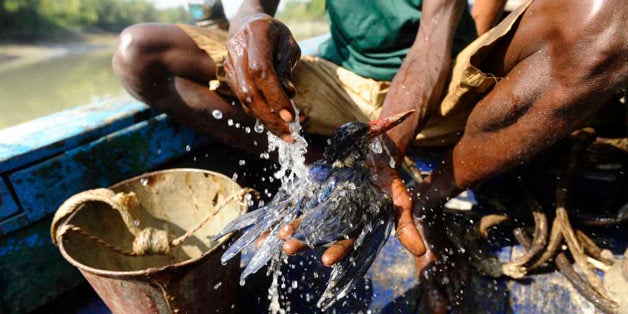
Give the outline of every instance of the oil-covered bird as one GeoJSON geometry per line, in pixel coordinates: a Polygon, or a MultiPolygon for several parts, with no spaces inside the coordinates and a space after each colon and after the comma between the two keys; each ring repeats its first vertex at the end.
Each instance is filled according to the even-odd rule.
{"type": "Polygon", "coordinates": [[[415,111],[411,110],[387,118],[373,121],[369,123],[349,122],[335,130],[325,151],[322,159],[311,164],[307,177],[295,179],[290,187],[282,186],[269,204],[234,220],[223,229],[217,238],[246,227],[250,226],[236,242],[232,244],[222,256],[222,261],[226,262],[252,243],[266,231],[270,231],[259,247],[241,275],[241,280],[263,267],[271,258],[280,256],[283,242],[278,236],[281,226],[288,224],[299,217],[304,218],[292,236],[312,247],[329,244],[342,239],[357,237],[352,251],[341,260],[332,266],[332,272],[326,288],[317,305],[324,310],[346,295],[365,274],[389,235],[393,226],[393,218],[394,206],[391,198],[369,180],[369,169],[365,160],[370,150],[381,153],[372,142],[388,130],[399,124],[415,111]]]}

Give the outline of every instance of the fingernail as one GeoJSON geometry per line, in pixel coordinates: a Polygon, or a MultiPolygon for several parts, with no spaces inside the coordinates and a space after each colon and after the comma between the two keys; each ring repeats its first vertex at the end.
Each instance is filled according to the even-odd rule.
{"type": "Polygon", "coordinates": [[[295,142],[292,136],[287,134],[286,135],[282,135],[281,138],[284,141],[291,144],[295,142]]]}
{"type": "Polygon", "coordinates": [[[281,111],[280,109],[279,115],[281,118],[283,120],[288,123],[292,122],[293,120],[293,116],[288,110],[284,109],[282,109],[281,111]]]}

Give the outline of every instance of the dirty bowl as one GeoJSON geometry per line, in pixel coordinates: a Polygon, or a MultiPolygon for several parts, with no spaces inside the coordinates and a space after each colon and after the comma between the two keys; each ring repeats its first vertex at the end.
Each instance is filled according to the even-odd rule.
{"type": "Polygon", "coordinates": [[[57,212],[51,230],[53,237],[65,259],[78,268],[110,309],[115,313],[221,313],[233,311],[239,272],[239,259],[235,259],[222,266],[220,262],[220,257],[228,245],[229,235],[217,241],[212,238],[228,223],[245,212],[247,208],[236,196],[243,189],[231,179],[219,173],[195,169],[172,169],[145,174],[114,185],[108,189],[92,190],[77,194],[64,203],[57,212]],[[139,229],[150,228],[167,232],[168,238],[185,238],[182,242],[168,250],[167,254],[132,255],[135,236],[128,220],[122,219],[124,210],[116,210],[108,193],[114,195],[121,192],[126,193],[133,192],[140,206],[129,212],[134,220],[132,224],[139,229]]]}

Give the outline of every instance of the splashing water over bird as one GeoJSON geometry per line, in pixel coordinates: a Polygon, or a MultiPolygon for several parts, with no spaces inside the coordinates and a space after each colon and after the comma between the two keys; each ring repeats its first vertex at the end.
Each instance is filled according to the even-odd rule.
{"type": "Polygon", "coordinates": [[[308,143],[298,134],[300,127],[292,129],[296,144],[290,145],[269,134],[269,146],[278,148],[281,166],[277,177],[282,179],[282,185],[269,204],[236,219],[227,225],[216,238],[244,228],[249,227],[238,240],[231,245],[223,255],[221,261],[226,262],[251,245],[265,232],[269,232],[242,273],[241,280],[256,272],[270,261],[274,264],[281,262],[283,241],[278,236],[281,227],[290,223],[301,216],[303,220],[292,236],[311,247],[330,244],[338,240],[356,236],[355,245],[349,254],[332,266],[332,271],[325,290],[316,305],[324,311],[350,292],[368,270],[392,230],[394,206],[390,197],[369,181],[369,170],[364,158],[371,150],[380,151],[378,137],[404,120],[415,111],[411,110],[394,116],[369,123],[355,122],[346,123],[335,131],[322,159],[306,167],[303,156],[308,143]],[[371,144],[377,139],[378,144],[371,144]]]}

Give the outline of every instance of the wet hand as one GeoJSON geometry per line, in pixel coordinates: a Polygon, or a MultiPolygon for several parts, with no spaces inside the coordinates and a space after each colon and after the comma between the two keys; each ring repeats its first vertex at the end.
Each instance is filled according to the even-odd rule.
{"type": "Polygon", "coordinates": [[[300,49],[288,28],[284,24],[268,15],[264,14],[255,14],[248,17],[237,30],[235,30],[227,43],[228,56],[224,64],[227,82],[243,106],[246,112],[258,118],[270,132],[275,134],[287,142],[293,142],[287,123],[292,122],[295,116],[290,99],[294,96],[296,91],[292,82],[292,71],[300,57],[300,49]]]}
{"type": "Polygon", "coordinates": [[[416,266],[423,292],[422,299],[423,312],[430,313],[447,313],[451,307],[459,307],[463,300],[463,289],[469,280],[468,267],[468,258],[455,244],[450,241],[445,233],[447,226],[437,219],[425,213],[435,209],[420,200],[415,200],[414,215],[418,217],[427,217],[417,224],[421,236],[429,243],[426,254],[416,259],[416,266]]]}
{"type": "MultiPolygon", "coordinates": [[[[395,216],[396,228],[396,234],[399,240],[409,252],[416,256],[421,256],[426,250],[423,239],[415,226],[412,214],[412,199],[404,183],[403,183],[396,170],[379,162],[375,162],[370,168],[372,172],[371,182],[382,189],[386,193],[390,195],[396,208],[395,216]]],[[[356,240],[355,236],[350,238],[336,241],[325,251],[321,259],[323,264],[327,266],[331,266],[340,260],[350,252],[356,240]]],[[[279,237],[285,241],[283,248],[284,252],[288,254],[296,254],[309,248],[307,245],[295,239],[290,237],[297,229],[301,223],[302,217],[289,224],[283,226],[279,233],[279,237]]],[[[369,158],[372,162],[376,158],[369,158]]]]}

